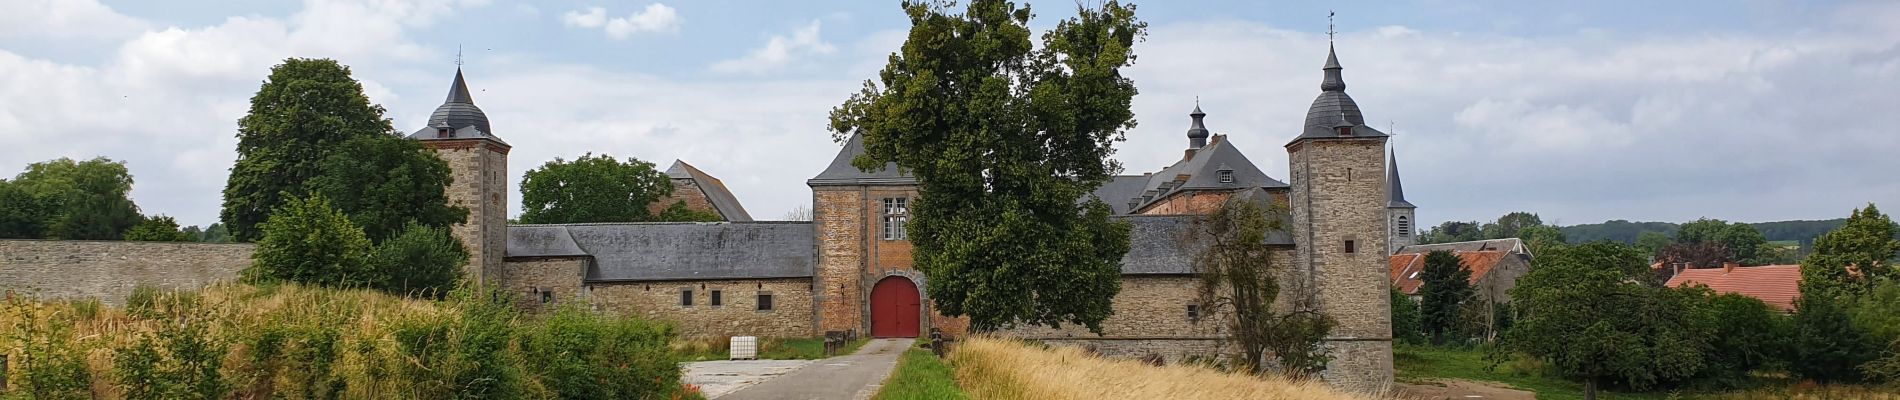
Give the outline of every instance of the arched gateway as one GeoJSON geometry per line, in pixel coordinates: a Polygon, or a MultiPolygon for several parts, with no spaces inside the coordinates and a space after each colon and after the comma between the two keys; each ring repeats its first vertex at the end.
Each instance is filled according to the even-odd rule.
{"type": "Polygon", "coordinates": [[[871,296],[871,336],[879,338],[917,337],[920,332],[920,294],[918,288],[909,278],[902,276],[889,276],[875,283],[871,296]]]}

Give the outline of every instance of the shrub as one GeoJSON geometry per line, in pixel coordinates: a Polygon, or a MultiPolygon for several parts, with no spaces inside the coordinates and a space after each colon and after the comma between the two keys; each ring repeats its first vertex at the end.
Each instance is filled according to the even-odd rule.
{"type": "Polygon", "coordinates": [[[529,325],[521,331],[520,344],[527,365],[547,388],[563,399],[628,398],[665,398],[679,391],[680,367],[667,346],[674,334],[669,326],[640,320],[607,318],[570,304],[562,307],[542,322],[529,325]]]}
{"type": "Polygon", "coordinates": [[[123,240],[130,241],[186,242],[193,240],[191,236],[181,230],[173,217],[160,215],[156,216],[144,217],[138,224],[133,226],[124,233],[123,240]]]}
{"type": "Polygon", "coordinates": [[[431,227],[410,223],[399,234],[386,240],[375,248],[372,263],[386,280],[381,288],[387,292],[415,297],[440,298],[453,288],[462,274],[461,269],[468,261],[469,254],[460,241],[450,235],[447,229],[431,227]]]}
{"type": "Polygon", "coordinates": [[[84,351],[78,347],[72,327],[76,321],[56,308],[8,300],[6,314],[15,314],[22,317],[9,326],[7,340],[18,344],[21,358],[16,361],[21,380],[13,391],[26,394],[31,399],[83,399],[92,396],[89,391],[91,376],[83,357],[84,351]]]}
{"type": "Polygon", "coordinates": [[[1782,360],[1791,328],[1787,319],[1778,315],[1759,299],[1730,293],[1711,296],[1707,300],[1707,307],[1713,327],[1712,346],[1701,375],[1706,382],[1721,387],[1735,387],[1748,381],[1748,372],[1776,364],[1782,360]]]}
{"type": "Polygon", "coordinates": [[[1880,349],[1865,330],[1855,325],[1842,303],[1849,300],[1846,296],[1829,294],[1834,291],[1816,290],[1804,290],[1803,295],[1796,300],[1796,311],[1793,317],[1794,332],[1792,362],[1789,370],[1799,376],[1822,382],[1855,382],[1862,379],[1858,367],[1875,359],[1880,349]]]}
{"type": "Polygon", "coordinates": [[[306,199],[291,199],[261,226],[264,236],[255,249],[253,265],[242,272],[243,278],[250,282],[293,282],[335,287],[378,287],[385,279],[369,265],[370,243],[363,231],[351,223],[347,217],[321,196],[306,199]]]}

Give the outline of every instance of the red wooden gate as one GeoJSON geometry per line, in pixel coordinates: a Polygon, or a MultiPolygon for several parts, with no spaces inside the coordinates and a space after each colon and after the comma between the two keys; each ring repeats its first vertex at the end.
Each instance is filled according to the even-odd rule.
{"type": "Polygon", "coordinates": [[[910,279],[900,276],[889,276],[876,283],[872,291],[871,302],[871,336],[879,338],[918,337],[920,330],[920,295],[918,289],[910,279]]]}

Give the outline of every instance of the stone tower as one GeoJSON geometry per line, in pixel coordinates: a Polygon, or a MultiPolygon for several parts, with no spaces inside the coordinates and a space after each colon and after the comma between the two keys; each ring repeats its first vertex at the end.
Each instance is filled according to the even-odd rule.
{"type": "Polygon", "coordinates": [[[1360,391],[1377,391],[1389,385],[1393,378],[1387,255],[1387,203],[1384,156],[1387,135],[1367,126],[1358,107],[1346,93],[1340,66],[1330,46],[1320,93],[1311,106],[1301,134],[1287,145],[1292,183],[1290,192],[1296,268],[1303,268],[1300,296],[1339,322],[1325,341],[1333,357],[1322,377],[1336,387],[1360,391]]]}
{"type": "Polygon", "coordinates": [[[465,275],[477,283],[489,283],[498,278],[505,254],[507,216],[506,203],[507,155],[512,147],[494,135],[486,115],[474,104],[462,73],[458,67],[445,102],[434,111],[426,126],[409,136],[434,152],[450,166],[452,181],[444,191],[451,205],[466,208],[469,212],[467,219],[451,228],[452,234],[463,242],[470,254],[470,262],[465,268],[465,275]]]}
{"type": "Polygon", "coordinates": [[[1399,249],[1416,243],[1416,206],[1404,198],[1395,151],[1391,151],[1388,156],[1388,163],[1386,173],[1386,178],[1388,201],[1388,222],[1390,227],[1387,250],[1387,255],[1396,254],[1399,249]]]}

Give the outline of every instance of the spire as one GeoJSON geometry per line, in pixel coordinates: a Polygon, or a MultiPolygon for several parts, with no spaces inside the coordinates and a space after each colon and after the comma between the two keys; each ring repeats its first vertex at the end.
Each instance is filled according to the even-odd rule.
{"type": "Polygon", "coordinates": [[[444,103],[454,103],[473,104],[472,98],[469,93],[463,74],[458,65],[455,76],[446,99],[444,103]]]}
{"type": "Polygon", "coordinates": [[[1341,72],[1342,68],[1337,58],[1335,49],[1333,45],[1329,43],[1329,52],[1326,63],[1323,68],[1324,72],[1324,77],[1320,87],[1322,91],[1343,92],[1346,88],[1341,72]]]}
{"type": "Polygon", "coordinates": [[[1388,200],[1388,208],[1415,208],[1417,207],[1405,200],[1403,193],[1398,164],[1396,161],[1396,151],[1389,151],[1389,157],[1386,180],[1387,184],[1388,200]]]}
{"type": "Polygon", "coordinates": [[[1206,115],[1201,109],[1197,98],[1195,109],[1189,115],[1192,120],[1191,126],[1187,132],[1187,136],[1190,140],[1189,150],[1203,148],[1207,143],[1207,139],[1209,136],[1209,130],[1205,128],[1203,119],[1206,115]]]}

